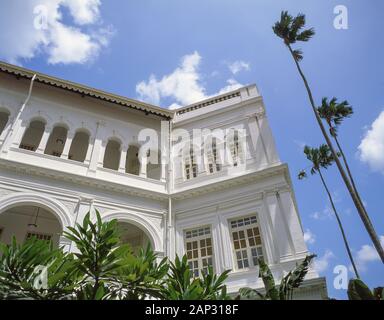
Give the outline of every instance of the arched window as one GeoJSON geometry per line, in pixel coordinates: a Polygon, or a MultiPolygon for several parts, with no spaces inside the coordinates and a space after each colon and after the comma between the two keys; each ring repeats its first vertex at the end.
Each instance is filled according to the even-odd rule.
{"type": "Polygon", "coordinates": [[[1,135],[7,124],[9,119],[9,113],[5,111],[0,111],[0,135],[1,135]]]}
{"type": "Polygon", "coordinates": [[[73,138],[69,153],[68,158],[75,161],[84,162],[88,150],[89,144],[89,134],[83,131],[78,131],[73,138]]]}
{"type": "Polygon", "coordinates": [[[153,179],[160,180],[161,173],[160,156],[159,152],[158,152],[155,150],[149,150],[148,157],[147,173],[147,177],[153,179]],[[157,159],[157,163],[149,163],[152,158],[155,159],[157,159]]]}
{"type": "Polygon", "coordinates": [[[208,166],[208,172],[210,173],[214,173],[220,171],[221,171],[222,165],[222,161],[220,157],[219,150],[219,143],[217,138],[215,137],[214,137],[207,142],[206,151],[207,160],[208,166]]]}
{"type": "Polygon", "coordinates": [[[126,173],[134,174],[135,175],[139,175],[140,165],[139,159],[138,158],[139,148],[136,146],[129,146],[128,153],[127,151],[126,169],[126,173]]]}
{"type": "Polygon", "coordinates": [[[184,175],[186,180],[197,177],[197,174],[198,170],[194,149],[192,144],[189,149],[190,150],[187,150],[184,156],[184,175]]]}
{"type": "Polygon", "coordinates": [[[232,159],[232,165],[236,167],[237,166],[244,161],[243,146],[244,141],[245,143],[245,136],[244,136],[242,131],[238,130],[231,130],[230,134],[229,135],[229,141],[227,140],[229,143],[229,149],[232,159]]]}
{"type": "Polygon", "coordinates": [[[46,148],[44,153],[50,155],[57,156],[55,157],[60,157],[63,151],[64,147],[67,137],[67,128],[66,128],[62,126],[56,126],[52,131],[48,140],[46,148]]]}
{"type": "Polygon", "coordinates": [[[109,140],[106,147],[104,156],[103,165],[104,168],[108,168],[110,169],[117,170],[119,169],[120,155],[121,150],[120,149],[120,143],[115,140],[109,140]]]}
{"type": "Polygon", "coordinates": [[[19,147],[23,149],[34,151],[38,148],[39,145],[44,132],[45,127],[45,123],[41,120],[35,120],[30,123],[30,124],[28,128],[25,132],[22,140],[19,147]]]}

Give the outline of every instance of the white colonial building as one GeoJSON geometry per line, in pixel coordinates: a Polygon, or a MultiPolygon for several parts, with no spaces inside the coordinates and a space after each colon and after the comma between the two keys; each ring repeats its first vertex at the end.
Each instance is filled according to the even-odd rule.
{"type": "MultiPolygon", "coordinates": [[[[53,241],[57,245],[65,246],[66,250],[75,250],[72,244],[62,236],[62,230],[82,220],[86,213],[97,209],[105,220],[117,219],[121,228],[123,241],[130,243],[135,249],[149,244],[161,256],[173,257],[187,254],[192,271],[196,276],[210,264],[218,274],[228,269],[232,270],[227,283],[230,293],[244,287],[263,288],[262,280],[258,277],[257,258],[261,257],[268,263],[276,278],[280,278],[308,254],[287,165],[280,161],[268,123],[262,98],[254,84],[177,110],[168,110],[0,62],[0,241],[9,242],[14,235],[20,243],[32,235],[53,241]]],[[[301,290],[296,294],[296,298],[319,299],[326,297],[325,279],[311,269],[301,290]]]]}

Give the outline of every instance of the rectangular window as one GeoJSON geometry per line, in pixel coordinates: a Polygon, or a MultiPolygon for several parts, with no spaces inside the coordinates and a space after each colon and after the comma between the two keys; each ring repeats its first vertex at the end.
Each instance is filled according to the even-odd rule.
{"type": "Polygon", "coordinates": [[[204,227],[191,230],[185,231],[185,247],[189,265],[190,269],[190,273],[191,277],[198,277],[202,275],[202,272],[207,272],[209,267],[213,267],[213,251],[211,233],[210,227],[204,227]]]}
{"type": "Polygon", "coordinates": [[[234,219],[230,221],[230,228],[232,239],[235,259],[237,265],[237,269],[242,269],[257,266],[258,264],[258,258],[263,259],[263,253],[261,237],[258,224],[257,219],[255,215],[247,217],[234,219]]]}
{"type": "Polygon", "coordinates": [[[3,233],[3,228],[0,227],[0,239],[1,241],[2,231],[3,233]]]}
{"type": "Polygon", "coordinates": [[[30,239],[30,238],[34,237],[39,240],[42,240],[51,241],[52,235],[50,234],[46,234],[34,232],[28,232],[26,236],[26,240],[30,239]]]}
{"type": "Polygon", "coordinates": [[[31,145],[24,144],[20,144],[19,148],[20,147],[22,149],[23,149],[31,151],[35,151],[35,147],[31,145]]]}

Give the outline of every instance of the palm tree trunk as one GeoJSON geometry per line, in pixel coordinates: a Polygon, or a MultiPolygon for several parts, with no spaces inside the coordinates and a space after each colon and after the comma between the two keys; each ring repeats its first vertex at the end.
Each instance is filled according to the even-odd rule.
{"type": "Polygon", "coordinates": [[[317,111],[311,91],[308,83],[301,69],[299,64],[294,55],[292,49],[288,43],[287,45],[296,65],[298,71],[304,83],[310,102],[312,109],[314,113],[319,126],[328,146],[330,149],[334,158],[339,171],[346,186],[349,192],[360,217],[375,247],[383,263],[384,263],[384,251],[382,247],[379,239],[375,231],[373,226],[370,222],[366,215],[362,204],[357,196],[355,191],[352,186],[350,181],[347,176],[338,156],[327,133],[323,123],[317,111]]]}
{"type": "Polygon", "coordinates": [[[326,191],[333,210],[337,220],[339,227],[340,231],[341,231],[344,243],[350,260],[356,276],[359,280],[360,278],[355,264],[349,247],[348,240],[347,240],[341,220],[335,207],[333,199],[324,179],[320,169],[318,169],[319,174],[324,187],[326,191]]]}
{"type": "MultiPolygon", "coordinates": [[[[356,186],[354,180],[349,166],[345,155],[337,137],[337,135],[332,135],[335,140],[336,143],[341,155],[350,180],[357,196],[365,212],[365,215],[367,219],[371,225],[372,227],[372,222],[371,222],[367,212],[366,211],[356,186]]],[[[333,130],[333,128],[329,123],[328,125],[330,126],[331,130],[333,130]]]]}

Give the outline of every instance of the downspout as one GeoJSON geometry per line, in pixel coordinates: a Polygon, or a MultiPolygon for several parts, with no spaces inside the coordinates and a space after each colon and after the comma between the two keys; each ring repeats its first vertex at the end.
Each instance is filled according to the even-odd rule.
{"type": "Polygon", "coordinates": [[[34,74],[31,79],[28,93],[27,97],[23,104],[19,110],[14,120],[12,125],[5,138],[4,141],[3,145],[1,147],[1,151],[2,151],[10,136],[11,137],[13,133],[13,132],[18,121],[21,115],[24,110],[30,99],[32,94],[33,86],[35,80],[37,76],[37,74],[34,74]]]}
{"type": "Polygon", "coordinates": [[[172,171],[172,162],[171,164],[172,158],[171,154],[172,142],[172,119],[169,120],[168,147],[168,181],[167,185],[168,201],[168,233],[167,231],[168,237],[168,257],[172,259],[171,255],[172,249],[171,250],[172,232],[173,223],[172,220],[172,200],[171,193],[172,171]]]}

